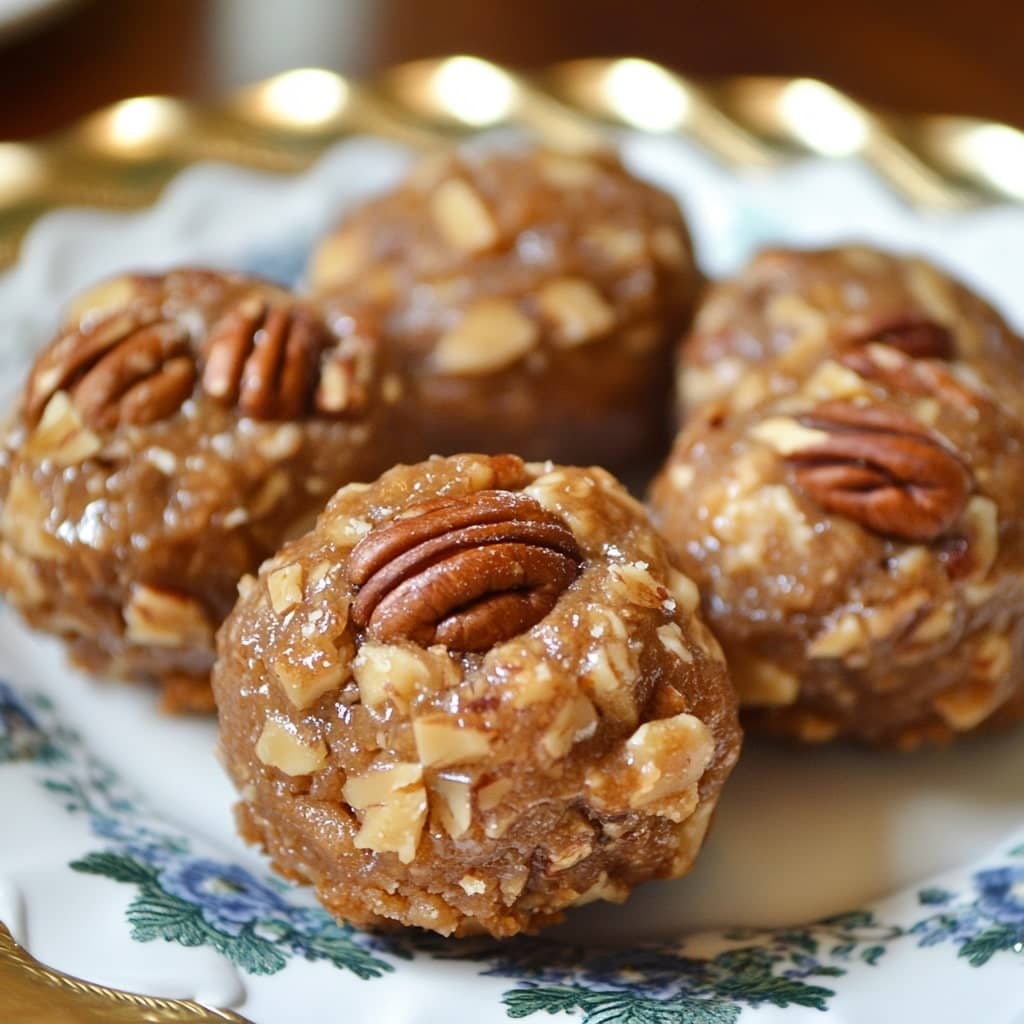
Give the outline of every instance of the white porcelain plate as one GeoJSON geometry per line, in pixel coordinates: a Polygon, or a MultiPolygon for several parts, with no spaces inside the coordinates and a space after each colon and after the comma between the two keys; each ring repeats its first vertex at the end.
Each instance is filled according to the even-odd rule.
{"type": "MultiPolygon", "coordinates": [[[[445,941],[413,934],[382,938],[335,926],[304,891],[282,883],[233,836],[230,789],[213,755],[214,723],[161,718],[148,691],[86,680],[65,667],[56,644],[29,633],[6,611],[0,622],[0,918],[39,960],[101,984],[232,1008],[258,1024],[345,1020],[483,1022],[570,1015],[593,1024],[693,1024],[817,1020],[823,1011],[842,1021],[1024,1023],[1024,734],[963,741],[951,751],[899,756],[846,748],[795,751],[749,743],[696,871],[681,881],[648,885],[621,907],[589,906],[543,937],[506,943],[445,941]]],[[[216,165],[196,166],[177,178],[156,208],[134,216],[64,209],[37,224],[16,267],[0,278],[0,389],[9,401],[35,348],[52,330],[60,304],[77,289],[114,271],[192,261],[297,280],[312,241],[346,204],[393,181],[408,158],[404,151],[373,139],[343,143],[302,178],[278,178],[216,165]]],[[[681,140],[638,136],[624,141],[630,165],[678,194],[694,226],[702,261],[713,275],[728,272],[764,243],[817,244],[853,237],[929,254],[977,286],[1024,326],[1024,209],[995,207],[972,215],[919,216],[903,206],[858,164],[816,161],[761,175],[733,176],[681,140]]]]}

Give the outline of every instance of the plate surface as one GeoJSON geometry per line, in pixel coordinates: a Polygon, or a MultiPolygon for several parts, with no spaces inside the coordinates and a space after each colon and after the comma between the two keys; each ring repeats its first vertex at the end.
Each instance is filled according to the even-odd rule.
{"type": "MultiPolygon", "coordinates": [[[[625,1020],[646,1024],[816,1020],[824,1009],[841,1021],[894,1020],[1016,1022],[1024,1020],[1024,739],[1019,732],[912,758],[845,749],[793,752],[751,743],[722,801],[717,824],[695,872],[684,880],[645,886],[623,907],[587,907],[544,938],[499,944],[365,935],[333,925],[305,892],[276,881],[261,858],[234,838],[229,810],[233,795],[213,756],[214,724],[160,718],[148,692],[87,681],[66,668],[54,643],[27,633],[8,612],[0,612],[0,918],[38,960],[103,985],[228,1007],[258,1024],[335,1018],[399,1021],[489,1021],[572,1012],[594,1024],[625,1020]]],[[[10,401],[36,346],[47,339],[60,304],[79,288],[116,271],[198,261],[296,282],[312,242],[346,205],[393,182],[409,158],[405,149],[376,140],[358,138],[333,148],[302,177],[278,177],[207,163],[182,172],[155,207],[133,215],[64,209],[35,224],[17,265],[0,278],[0,401],[10,401]]],[[[691,220],[703,264],[713,275],[730,272],[761,244],[821,244],[851,237],[929,254],[983,291],[1024,327],[1019,268],[1024,247],[1024,209],[1007,207],[925,217],[904,206],[859,164],[840,160],[808,162],[773,171],[727,173],[701,150],[679,138],[624,136],[626,162],[678,196],[691,220]]]]}

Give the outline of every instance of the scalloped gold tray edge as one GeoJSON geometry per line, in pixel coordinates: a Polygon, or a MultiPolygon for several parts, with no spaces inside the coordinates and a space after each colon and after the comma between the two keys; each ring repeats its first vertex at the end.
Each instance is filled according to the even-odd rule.
{"type": "Polygon", "coordinates": [[[115,1024],[144,1021],[154,1024],[247,1024],[246,1020],[231,1011],[211,1008],[194,1001],[161,998],[131,993],[99,985],[67,975],[41,964],[16,943],[8,929],[0,922],[0,1010],[5,1021],[21,1024],[65,1024],[72,1021],[76,1024],[115,1024]]]}
{"type": "Polygon", "coordinates": [[[158,96],[130,98],[98,111],[61,133],[34,143],[0,143],[0,268],[16,261],[21,239],[38,217],[59,206],[74,205],[129,210],[150,205],[178,170],[200,160],[220,160],[262,170],[294,173],[310,165],[329,145],[350,134],[370,134],[424,147],[441,144],[486,127],[515,126],[541,140],[575,148],[600,144],[614,128],[688,135],[728,166],[752,170],[804,155],[854,157],[873,167],[908,203],[933,210],[958,209],[993,201],[1024,202],[1024,132],[1004,124],[960,117],[894,117],[864,104],[820,81],[802,78],[741,77],[698,81],[639,58],[575,60],[527,76],[468,55],[405,63],[361,82],[315,67],[285,72],[246,88],[216,104],[200,105],[158,96]]]}

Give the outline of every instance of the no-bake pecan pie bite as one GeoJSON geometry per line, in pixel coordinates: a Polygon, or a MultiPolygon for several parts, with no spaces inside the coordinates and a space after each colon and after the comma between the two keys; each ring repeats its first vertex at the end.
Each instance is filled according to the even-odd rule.
{"type": "Polygon", "coordinates": [[[62,331],[37,359],[0,453],[0,582],[5,596],[33,626],[66,638],[74,662],[99,674],[159,681],[169,710],[213,710],[207,676],[213,661],[213,632],[235,601],[237,580],[274,552],[290,531],[304,528],[340,484],[378,471],[391,460],[377,428],[383,406],[376,351],[358,322],[344,318],[328,324],[315,311],[269,283],[201,270],[178,270],[162,276],[123,276],[77,298],[62,331]]]}
{"type": "Polygon", "coordinates": [[[1024,412],[1024,391],[1019,384],[1024,370],[1024,344],[995,309],[975,293],[927,261],[860,246],[808,251],[771,249],[760,252],[740,274],[711,288],[680,348],[677,369],[677,402],[683,415],[709,401],[725,400],[735,410],[747,409],[798,386],[825,358],[881,344],[915,358],[955,364],[957,374],[974,375],[1006,405],[1024,412]]]}
{"type": "Polygon", "coordinates": [[[631,175],[610,155],[569,155],[548,150],[426,157],[397,190],[350,213],[315,253],[310,272],[312,287],[342,305],[356,301],[380,312],[384,341],[403,375],[411,460],[429,453],[516,451],[524,457],[623,468],[643,459],[652,464],[666,451],[672,348],[687,319],[700,283],[687,230],[672,198],[631,175]]]}
{"type": "Polygon", "coordinates": [[[685,428],[651,494],[656,520],[705,595],[707,615],[728,656],[732,675],[752,726],[813,742],[844,736],[908,748],[1020,716],[1024,681],[1024,427],[969,363],[949,352],[887,341],[840,348],[781,397],[738,412],[728,398],[703,404],[685,428]]]}
{"type": "Polygon", "coordinates": [[[314,884],[323,904],[339,918],[365,925],[408,924],[451,935],[483,930],[502,937],[557,921],[564,909],[596,899],[623,900],[634,884],[687,872],[702,844],[718,795],[739,751],[735,701],[718,645],[700,620],[696,587],[674,567],[641,507],[606,472],[524,463],[516,457],[465,455],[391,469],[371,485],[346,486],[332,499],[312,532],[290,543],[240,588],[240,602],[219,633],[219,660],[213,679],[220,716],[222,757],[242,796],[238,814],[244,836],[263,845],[286,876],[314,884]]]}

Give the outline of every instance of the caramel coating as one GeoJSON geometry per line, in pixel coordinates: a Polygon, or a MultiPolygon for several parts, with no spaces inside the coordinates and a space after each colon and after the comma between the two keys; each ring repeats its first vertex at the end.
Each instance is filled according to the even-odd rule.
{"type": "Polygon", "coordinates": [[[637,459],[651,465],[667,448],[667,415],[673,342],[687,320],[701,282],[685,225],[672,198],[631,176],[611,154],[570,155],[541,149],[507,153],[435,155],[422,160],[398,189],[351,212],[315,252],[310,269],[311,287],[341,309],[370,308],[381,320],[384,346],[396,363],[404,384],[405,435],[412,443],[407,459],[466,450],[514,451],[528,458],[634,469],[637,459]]]}
{"type": "MultiPolygon", "coordinates": [[[[214,680],[223,760],[243,798],[237,813],[245,838],[262,844],[285,876],[314,884],[322,902],[336,917],[362,925],[412,924],[448,935],[484,931],[502,937],[552,924],[569,907],[598,898],[623,900],[634,884],[687,872],[701,846],[717,797],[737,757],[740,741],[734,697],[718,645],[698,617],[696,588],[673,565],[642,509],[607,472],[525,463],[513,456],[464,455],[391,469],[371,485],[351,485],[337,492],[311,532],[289,544],[241,587],[240,602],[220,631],[214,680]],[[420,639],[415,629],[383,637],[352,614],[369,566],[376,567],[382,552],[397,561],[438,531],[416,520],[447,507],[453,532],[479,527],[480,501],[512,523],[532,511],[532,522],[560,523],[577,548],[581,566],[544,615],[521,628],[501,608],[473,600],[499,632],[487,650],[420,639]]],[[[503,563],[487,537],[460,548],[503,563]]],[[[419,612],[426,622],[438,613],[426,589],[419,612]]]]}
{"type": "Polygon", "coordinates": [[[380,433],[379,371],[373,346],[350,329],[334,333],[315,311],[268,282],[186,268],[161,276],[130,276],[110,281],[76,300],[65,327],[38,358],[0,451],[0,588],[31,625],[65,638],[74,661],[93,673],[160,682],[169,711],[212,711],[208,674],[214,658],[213,633],[235,601],[237,580],[276,550],[286,535],[308,523],[339,484],[378,471],[392,459],[380,433]],[[314,405],[321,388],[344,369],[352,408],[324,416],[314,405]],[[210,362],[211,342],[231,334],[237,357],[234,367],[210,362]],[[240,308],[253,314],[247,332],[236,330],[240,308]],[[257,399],[262,402],[262,418],[249,416],[257,399]]]}
{"type": "Polygon", "coordinates": [[[855,249],[813,253],[767,253],[710,299],[683,362],[688,366],[741,353],[746,365],[732,392],[704,394],[693,410],[650,494],[655,520],[702,592],[706,616],[724,648],[750,727],[812,743],[843,737],[905,748],[948,741],[958,734],[1019,717],[1024,676],[1024,426],[1018,394],[1024,347],[990,308],[924,263],[855,249]],[[942,295],[948,302],[943,320],[921,320],[926,295],[937,317],[942,295]],[[891,326],[883,333],[861,328],[883,320],[891,326]],[[796,309],[811,327],[794,329],[796,309]]]}

